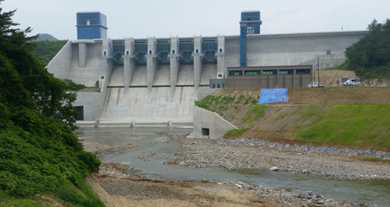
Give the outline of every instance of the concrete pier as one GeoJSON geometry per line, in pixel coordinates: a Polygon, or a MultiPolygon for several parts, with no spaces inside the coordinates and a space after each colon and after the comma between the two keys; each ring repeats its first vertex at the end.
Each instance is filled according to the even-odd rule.
{"type": "Polygon", "coordinates": [[[131,85],[135,68],[134,59],[134,43],[135,43],[134,39],[129,39],[125,40],[125,53],[123,57],[124,61],[124,69],[123,84],[126,91],[130,85],[131,85]]]}
{"type": "Polygon", "coordinates": [[[156,71],[156,57],[157,40],[154,38],[149,38],[148,41],[148,49],[146,57],[147,59],[147,85],[149,89],[151,89],[153,85],[156,71]]]}
{"type": "Polygon", "coordinates": [[[171,97],[173,96],[175,91],[178,78],[179,66],[179,54],[178,56],[179,48],[179,42],[178,38],[171,38],[171,49],[169,57],[170,59],[170,81],[171,93],[171,97]]]}
{"type": "Polygon", "coordinates": [[[107,59],[111,57],[111,49],[112,51],[111,47],[112,43],[111,45],[111,40],[105,39],[106,40],[102,40],[102,55],[103,59],[107,59]]]}
{"type": "Polygon", "coordinates": [[[83,68],[86,67],[87,55],[87,44],[82,42],[81,41],[78,45],[78,59],[79,67],[83,68]]]}
{"type": "Polygon", "coordinates": [[[195,37],[194,40],[194,50],[193,54],[194,68],[194,86],[197,90],[198,89],[201,81],[202,67],[202,37],[195,37]]]}
{"type": "Polygon", "coordinates": [[[216,54],[217,58],[217,78],[220,79],[224,78],[225,74],[225,37],[223,36],[219,36],[218,39],[218,50],[216,54]]]}

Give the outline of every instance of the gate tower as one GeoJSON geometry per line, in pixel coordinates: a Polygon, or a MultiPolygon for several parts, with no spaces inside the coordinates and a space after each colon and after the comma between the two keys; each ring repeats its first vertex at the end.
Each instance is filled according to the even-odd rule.
{"type": "Polygon", "coordinates": [[[245,11],[241,13],[240,32],[240,67],[243,68],[247,67],[247,36],[249,35],[256,34],[260,34],[260,31],[261,33],[260,27],[262,23],[260,13],[260,11],[245,11]]]}

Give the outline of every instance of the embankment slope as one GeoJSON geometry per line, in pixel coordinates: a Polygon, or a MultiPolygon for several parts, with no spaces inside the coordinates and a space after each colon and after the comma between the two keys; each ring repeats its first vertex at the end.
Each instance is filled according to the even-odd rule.
{"type": "Polygon", "coordinates": [[[233,136],[226,136],[232,138],[256,138],[287,142],[297,142],[321,145],[334,145],[363,148],[370,148],[382,150],[390,150],[390,88],[322,88],[320,89],[298,89],[289,91],[289,103],[284,105],[278,105],[260,106],[254,101],[258,99],[258,91],[230,91],[226,90],[208,97],[197,103],[200,106],[216,112],[243,129],[238,133],[233,133],[233,136]]]}

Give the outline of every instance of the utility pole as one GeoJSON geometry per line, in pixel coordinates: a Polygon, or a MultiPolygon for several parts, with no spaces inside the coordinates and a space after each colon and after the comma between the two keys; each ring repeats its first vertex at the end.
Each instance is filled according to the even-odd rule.
{"type": "Polygon", "coordinates": [[[320,58],[321,57],[317,56],[317,62],[318,76],[318,87],[320,87],[320,58]]]}

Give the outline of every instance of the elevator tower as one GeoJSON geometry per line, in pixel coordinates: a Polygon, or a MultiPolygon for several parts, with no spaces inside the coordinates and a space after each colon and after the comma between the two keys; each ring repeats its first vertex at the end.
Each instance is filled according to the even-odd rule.
{"type": "Polygon", "coordinates": [[[260,34],[262,21],[261,20],[260,11],[245,11],[241,13],[240,32],[240,67],[243,68],[247,67],[247,41],[248,35],[259,34],[260,34]]]}
{"type": "Polygon", "coordinates": [[[107,20],[105,15],[99,12],[79,12],[81,13],[77,13],[77,39],[81,40],[86,39],[107,39],[107,20]]]}

